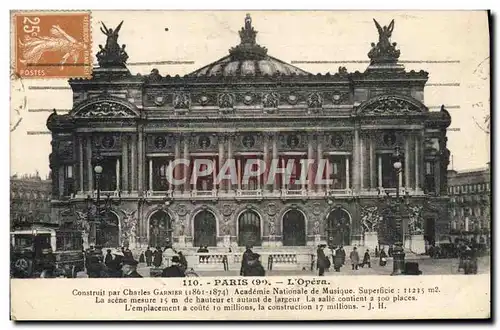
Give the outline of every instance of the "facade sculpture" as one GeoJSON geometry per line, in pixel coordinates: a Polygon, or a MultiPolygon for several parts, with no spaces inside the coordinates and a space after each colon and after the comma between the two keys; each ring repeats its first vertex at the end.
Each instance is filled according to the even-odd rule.
{"type": "Polygon", "coordinates": [[[52,114],[46,123],[52,134],[52,152],[51,159],[54,211],[71,206],[84,213],[86,196],[96,200],[96,176],[92,168],[98,163],[103,167],[98,188],[114,199],[113,220],[120,228],[108,235],[119,235],[113,244],[123,244],[126,239],[133,248],[167,241],[186,246],[201,244],[214,246],[239,245],[312,245],[332,237],[336,244],[362,245],[367,232],[377,232],[382,214],[376,210],[382,196],[395,193],[397,179],[402,193],[408,195],[413,205],[422,207],[420,218],[411,218],[412,230],[430,236],[448,232],[448,202],[445,176],[447,163],[446,130],[452,120],[447,111],[430,111],[423,103],[424,87],[428,78],[428,72],[406,71],[398,61],[399,52],[390,41],[395,21],[385,27],[377,26],[379,39],[370,52],[371,63],[365,71],[349,73],[343,66],[334,74],[315,75],[270,56],[266,47],[258,45],[251,19],[248,15],[240,32],[241,43],[230,49],[228,55],[185,76],[163,76],[156,68],[146,75],[132,75],[126,67],[127,53],[118,44],[118,32],[127,27],[121,23],[114,31],[103,26],[107,41],[98,53],[99,67],[94,69],[92,79],[73,79],[69,82],[73,91],[74,107],[68,114],[52,114]],[[254,162],[260,161],[269,166],[274,159],[281,169],[292,163],[289,180],[278,174],[273,181],[265,180],[264,174],[245,179],[243,174],[254,169],[254,162]],[[209,174],[193,175],[193,164],[201,160],[210,160],[214,168],[209,174]],[[237,179],[217,181],[217,177],[228,160],[232,162],[237,179]],[[392,155],[397,145],[404,157],[401,174],[396,175],[393,168],[392,155]],[[176,166],[170,174],[169,165],[181,159],[189,160],[189,166],[176,166]],[[313,160],[312,168],[302,171],[303,159],[313,160]],[[173,185],[172,178],[186,181],[173,185]],[[321,171],[318,166],[322,161],[325,165],[321,171]],[[97,149],[102,158],[94,157],[97,149]],[[304,180],[302,173],[311,173],[304,180]]]}

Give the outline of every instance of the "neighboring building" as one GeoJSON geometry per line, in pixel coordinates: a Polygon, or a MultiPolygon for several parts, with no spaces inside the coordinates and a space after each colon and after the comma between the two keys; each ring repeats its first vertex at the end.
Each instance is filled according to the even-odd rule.
{"type": "Polygon", "coordinates": [[[30,225],[34,223],[58,224],[58,219],[51,219],[51,203],[52,181],[41,179],[39,175],[35,175],[11,176],[11,193],[10,210],[11,228],[30,225]]]}
{"type": "Polygon", "coordinates": [[[106,209],[105,244],[111,246],[127,242],[139,246],[164,244],[167,239],[179,246],[223,246],[234,245],[291,246],[310,245],[331,239],[334,244],[373,246],[378,243],[386,244],[398,228],[393,226],[393,218],[383,197],[387,192],[394,196],[399,183],[401,195],[409,195],[404,232],[407,237],[423,244],[423,235],[431,242],[437,234],[449,232],[446,174],[449,157],[446,134],[451,118],[446,110],[431,112],[424,104],[424,88],[428,78],[428,72],[408,72],[398,63],[399,51],[389,39],[388,29],[379,28],[379,41],[369,52],[371,63],[365,72],[348,73],[342,66],[335,74],[312,74],[268,55],[267,50],[256,43],[256,33],[248,16],[240,33],[241,43],[229,50],[229,55],[183,77],[163,76],[154,68],[148,76],[132,75],[124,64],[129,55],[111,38],[97,55],[99,67],[93,69],[93,79],[71,79],[74,107],[67,115],[52,114],[46,123],[52,134],[52,151],[50,165],[53,175],[54,215],[61,220],[84,222],[95,214],[96,184],[100,185],[101,196],[110,196],[106,209]],[[210,158],[216,162],[216,170],[229,159],[234,159],[239,181],[231,185],[227,182],[213,183],[215,175],[195,177],[181,186],[172,186],[167,179],[167,164],[182,158],[191,160],[189,172],[179,166],[175,167],[174,178],[181,178],[190,173],[194,160],[210,158]],[[276,158],[282,166],[290,160],[295,164],[289,184],[280,177],[269,185],[261,176],[244,183],[241,176],[247,164],[258,159],[268,164],[276,158]],[[301,159],[328,160],[320,176],[332,179],[330,184],[317,183],[313,176],[300,181],[301,159]],[[395,146],[403,153],[401,174],[397,175],[393,167],[395,146]],[[103,170],[98,182],[93,169],[98,162],[103,170]]]}
{"type": "Polygon", "coordinates": [[[450,197],[450,229],[451,233],[460,234],[490,234],[491,226],[491,189],[490,185],[491,179],[491,175],[489,167],[486,168],[457,171],[452,170],[448,171],[448,193],[450,197]]]}

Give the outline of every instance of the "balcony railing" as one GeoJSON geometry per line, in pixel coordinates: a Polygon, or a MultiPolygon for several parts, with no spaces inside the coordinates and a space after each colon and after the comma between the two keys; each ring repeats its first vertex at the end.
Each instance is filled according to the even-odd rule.
{"type": "MultiPolygon", "coordinates": [[[[253,199],[259,199],[269,197],[288,199],[317,198],[340,197],[347,197],[356,195],[378,197],[384,197],[388,192],[391,196],[395,196],[396,192],[396,188],[375,188],[369,189],[365,188],[358,193],[351,189],[331,189],[325,190],[324,188],[319,191],[306,189],[291,189],[283,188],[275,191],[260,189],[246,190],[248,189],[227,190],[223,189],[201,190],[169,190],[165,191],[155,190],[148,190],[144,192],[144,197],[154,199],[160,199],[164,198],[175,199],[189,199],[193,198],[206,199],[220,198],[253,199]]],[[[138,197],[141,194],[137,191],[130,192],[120,191],[100,191],[101,198],[107,198],[108,194],[113,199],[138,197]]],[[[86,191],[79,191],[70,198],[83,199],[90,195],[94,200],[97,196],[97,191],[90,192],[86,191]]],[[[409,195],[421,195],[424,191],[411,189],[400,188],[400,196],[404,196],[408,190],[409,195]]],[[[464,203],[464,196],[459,197],[453,197],[456,203],[464,203]]],[[[484,203],[488,201],[488,197],[483,195],[476,201],[484,203]]]]}
{"type": "MultiPolygon", "coordinates": [[[[259,251],[260,256],[260,261],[266,270],[302,270],[303,268],[310,269],[312,263],[314,259],[314,254],[306,251],[302,252],[301,251],[295,252],[291,251],[275,252],[259,251]]],[[[219,271],[230,270],[228,271],[240,270],[242,257],[242,253],[238,252],[234,253],[212,253],[196,253],[186,256],[188,263],[188,267],[201,271],[219,271]]],[[[164,265],[169,263],[169,260],[164,259],[164,265]]]]}

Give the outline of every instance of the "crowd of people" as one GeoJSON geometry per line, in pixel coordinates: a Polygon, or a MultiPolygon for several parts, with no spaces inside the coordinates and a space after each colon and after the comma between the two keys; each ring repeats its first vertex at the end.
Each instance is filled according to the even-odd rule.
{"type": "MultiPolygon", "coordinates": [[[[186,258],[181,251],[177,251],[170,246],[165,248],[157,247],[152,251],[150,247],[141,253],[137,262],[134,257],[130,249],[125,247],[118,249],[107,249],[104,258],[101,249],[92,246],[86,253],[85,263],[87,274],[89,278],[139,278],[143,277],[137,271],[137,265],[144,263],[153,270],[161,277],[184,277],[190,274],[195,274],[193,270],[188,268],[188,263],[186,258]],[[170,264],[162,269],[164,263],[170,264]],[[169,262],[165,262],[168,258],[169,262]]],[[[252,246],[247,246],[245,251],[242,256],[240,272],[240,276],[265,276],[266,272],[260,260],[260,255],[252,251],[252,246]]],[[[200,247],[201,253],[208,253],[208,247],[200,247]]]]}
{"type": "Polygon", "coordinates": [[[153,267],[160,270],[161,277],[185,277],[188,270],[187,260],[181,251],[177,251],[170,246],[165,248],[157,247],[153,252],[149,246],[140,256],[138,262],[134,257],[130,249],[125,247],[118,249],[107,249],[105,256],[103,257],[101,249],[93,247],[86,251],[86,260],[85,264],[88,277],[93,278],[113,277],[114,278],[141,278],[142,276],[137,272],[137,268],[140,263],[145,263],[147,267],[153,267]],[[168,266],[162,269],[165,257],[169,259],[168,266]]]}
{"type": "MultiPolygon", "coordinates": [[[[358,250],[357,247],[353,247],[353,248],[349,255],[351,269],[355,271],[366,266],[369,268],[372,266],[370,252],[368,249],[364,252],[362,259],[358,250]]],[[[325,271],[327,271],[331,268],[332,264],[329,257],[325,252],[326,244],[320,244],[317,249],[316,258],[316,266],[319,276],[324,276],[325,271]]],[[[346,265],[346,252],[343,246],[332,246],[329,248],[331,252],[331,258],[333,261],[333,268],[336,272],[340,272],[341,268],[346,265]]],[[[380,251],[376,251],[375,255],[379,258],[379,265],[383,267],[386,266],[388,256],[383,247],[380,251]]]]}

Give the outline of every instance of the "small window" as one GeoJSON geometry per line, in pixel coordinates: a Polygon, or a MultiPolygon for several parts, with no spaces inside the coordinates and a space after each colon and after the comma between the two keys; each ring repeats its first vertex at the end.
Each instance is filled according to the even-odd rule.
{"type": "Polygon", "coordinates": [[[72,179],[73,177],[73,166],[71,165],[66,165],[65,168],[65,177],[68,179],[72,179]]]}

